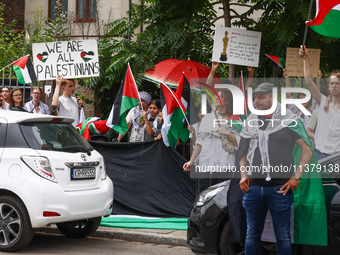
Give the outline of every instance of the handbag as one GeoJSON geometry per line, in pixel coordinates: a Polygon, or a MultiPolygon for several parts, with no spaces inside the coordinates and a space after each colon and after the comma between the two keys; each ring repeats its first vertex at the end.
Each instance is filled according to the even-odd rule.
{"type": "Polygon", "coordinates": [[[223,136],[223,135],[221,136],[222,146],[224,149],[225,150],[230,153],[234,153],[235,149],[235,146],[234,145],[227,136],[223,136]]]}

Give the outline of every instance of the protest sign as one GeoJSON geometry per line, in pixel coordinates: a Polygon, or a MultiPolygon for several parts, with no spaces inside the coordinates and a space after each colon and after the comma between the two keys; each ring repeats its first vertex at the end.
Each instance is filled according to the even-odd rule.
{"type": "Polygon", "coordinates": [[[62,75],[65,78],[70,78],[93,77],[99,76],[99,63],[97,41],[95,40],[81,40],[77,41],[63,41],[40,43],[36,43],[32,45],[34,68],[39,81],[46,80],[54,80],[58,75],[62,75]]]}
{"type": "MultiPolygon", "coordinates": [[[[287,75],[290,77],[304,77],[304,66],[303,59],[299,54],[299,48],[287,48],[286,53],[286,65],[287,75]]],[[[320,60],[320,56],[321,50],[319,49],[308,49],[312,74],[313,77],[318,77],[318,73],[320,60]]]]}
{"type": "Polygon", "coordinates": [[[258,67],[261,41],[261,32],[250,31],[246,30],[232,28],[226,27],[216,27],[215,34],[212,61],[217,62],[233,64],[245,66],[249,66],[258,67]]]}

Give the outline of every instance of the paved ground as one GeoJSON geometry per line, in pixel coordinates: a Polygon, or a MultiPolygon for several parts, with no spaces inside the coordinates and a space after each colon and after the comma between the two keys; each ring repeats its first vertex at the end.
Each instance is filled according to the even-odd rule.
{"type": "MultiPolygon", "coordinates": [[[[186,231],[180,230],[173,230],[151,229],[141,229],[121,228],[103,227],[99,227],[98,229],[92,236],[96,237],[120,239],[129,241],[133,241],[149,243],[170,245],[181,246],[186,246],[186,231]]],[[[43,228],[39,231],[43,232],[52,233],[60,233],[58,229],[57,229],[55,225],[50,225],[52,226],[43,228]]]]}

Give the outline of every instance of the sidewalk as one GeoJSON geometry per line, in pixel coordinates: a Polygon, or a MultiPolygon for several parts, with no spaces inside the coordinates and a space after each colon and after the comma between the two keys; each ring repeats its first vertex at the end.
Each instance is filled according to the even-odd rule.
{"type": "MultiPolygon", "coordinates": [[[[175,230],[153,229],[141,229],[123,228],[103,227],[99,227],[97,231],[92,235],[92,237],[121,239],[123,240],[141,242],[149,243],[170,245],[179,246],[186,246],[186,231],[182,230],[175,230]]],[[[43,228],[36,232],[51,233],[56,233],[61,234],[54,224],[49,227],[43,228]]]]}

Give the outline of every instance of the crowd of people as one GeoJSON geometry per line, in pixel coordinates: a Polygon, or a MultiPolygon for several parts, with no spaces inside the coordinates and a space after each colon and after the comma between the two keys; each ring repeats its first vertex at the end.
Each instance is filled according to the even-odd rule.
{"type": "MultiPolygon", "coordinates": [[[[309,115],[305,114],[296,106],[289,106],[286,115],[281,114],[281,106],[279,102],[273,114],[263,116],[250,113],[246,118],[245,123],[250,123],[254,125],[245,125],[241,132],[226,125],[214,125],[214,119],[221,119],[230,120],[232,113],[232,96],[228,96],[230,90],[220,89],[219,94],[222,102],[221,106],[216,99],[215,109],[202,118],[198,124],[189,127],[194,139],[194,149],[190,160],[182,166],[186,172],[194,165],[221,166],[235,166],[240,170],[241,176],[236,176],[231,181],[229,194],[231,189],[235,198],[241,190],[241,200],[236,210],[240,215],[243,207],[245,211],[246,225],[245,237],[234,232],[232,236],[232,242],[244,242],[245,254],[258,254],[260,250],[262,233],[264,228],[267,211],[270,210],[276,241],[276,254],[292,254],[291,235],[290,229],[293,198],[293,191],[297,190],[306,168],[313,158],[314,149],[317,160],[340,151],[340,71],[333,71],[329,76],[328,96],[324,91],[320,92],[321,71],[315,83],[312,77],[309,57],[307,47],[301,47],[299,54],[303,58],[305,81],[312,96],[311,100],[301,105],[308,110],[309,115]],[[278,166],[294,166],[291,170],[283,172],[265,171],[257,171],[251,170],[278,166]],[[297,162],[292,153],[296,146],[300,148],[300,152],[297,162]],[[233,181],[238,183],[237,188],[232,188],[233,181]],[[297,127],[292,129],[289,125],[294,123],[297,127]],[[285,121],[285,125],[281,124],[285,121]]],[[[274,84],[263,82],[253,90],[253,104],[256,110],[270,110],[273,104],[273,92],[274,84]]],[[[219,63],[213,63],[209,78],[213,78],[219,63]]],[[[248,69],[250,73],[246,88],[252,86],[253,69],[248,69]]],[[[291,87],[290,80],[284,69],[284,76],[286,80],[286,87],[291,87]]],[[[232,225],[232,213],[229,201],[228,206],[230,224],[232,225]]],[[[243,225],[239,222],[230,228],[239,228],[243,225]]],[[[304,94],[298,94],[297,98],[301,99],[307,96],[304,94]]],[[[292,98],[291,94],[286,98],[292,98]]],[[[208,77],[207,83],[211,82],[208,77]]]]}
{"type": "MultiPolygon", "coordinates": [[[[64,80],[62,76],[58,76],[56,80],[56,88],[53,96],[51,108],[52,112],[56,112],[59,116],[63,116],[72,117],[75,121],[71,124],[75,126],[79,124],[80,115],[80,111],[83,105],[83,103],[79,96],[73,97],[75,89],[75,80],[71,79],[65,79],[64,80]],[[59,97],[60,89],[64,92],[59,97]]],[[[22,90],[18,88],[14,88],[10,90],[9,87],[5,86],[1,88],[0,99],[0,109],[5,110],[21,110],[29,112],[35,114],[41,114],[50,115],[50,107],[42,102],[40,100],[43,94],[42,89],[38,86],[34,86],[31,91],[31,98],[33,99],[25,103],[24,103],[22,90]]]]}

